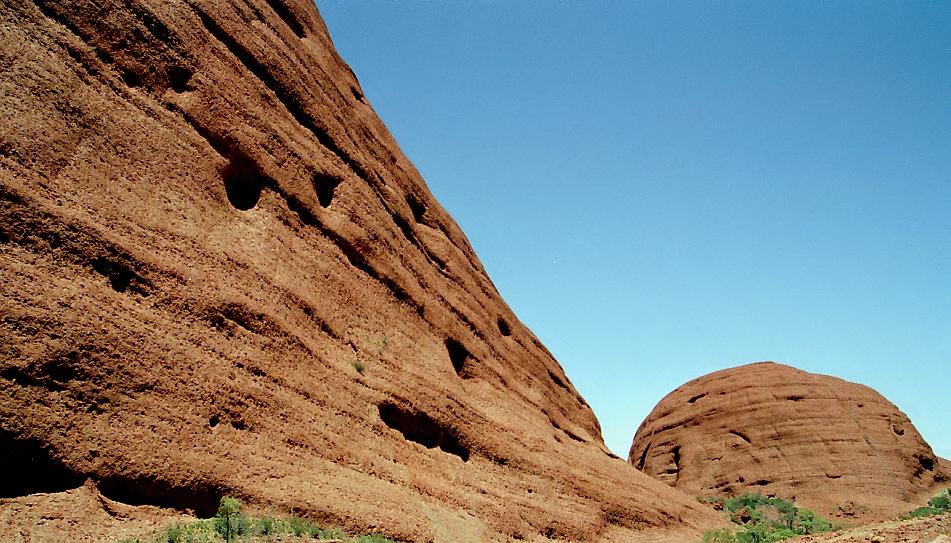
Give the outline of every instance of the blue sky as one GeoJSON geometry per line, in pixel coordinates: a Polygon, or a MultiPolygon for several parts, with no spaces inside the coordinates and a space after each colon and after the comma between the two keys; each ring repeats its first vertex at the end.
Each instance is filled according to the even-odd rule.
{"type": "Polygon", "coordinates": [[[341,55],[352,66],[372,104],[440,201],[463,228],[503,296],[517,314],[553,352],[600,419],[608,446],[625,458],[638,424],[667,392],[704,373],[753,361],[772,360],[870,385],[905,411],[938,454],[951,459],[951,31],[951,4],[944,2],[755,2],[381,1],[322,1],[318,5],[341,55]]]}

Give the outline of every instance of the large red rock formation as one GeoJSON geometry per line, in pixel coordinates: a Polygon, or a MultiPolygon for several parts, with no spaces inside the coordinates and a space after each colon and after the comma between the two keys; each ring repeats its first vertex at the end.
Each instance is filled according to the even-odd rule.
{"type": "Polygon", "coordinates": [[[3,456],[0,494],[7,497],[79,487],[88,477],[105,499],[211,512],[222,493],[359,531],[378,530],[411,541],[539,537],[581,539],[631,538],[674,525],[693,529],[718,520],[687,497],[612,458],[603,444],[597,419],[549,353],[506,307],[460,229],[437,202],[375,114],[349,67],[338,56],[314,4],[305,0],[12,0],[0,10],[0,329],[0,444],[3,456]]]}
{"type": "Polygon", "coordinates": [[[765,362],[715,372],[686,383],[662,399],[638,429],[629,454],[629,462],[644,472],[690,494],[703,497],[735,495],[750,491],[790,499],[830,514],[845,516],[881,516],[909,510],[928,498],[934,488],[949,479],[945,469],[904,413],[871,388],[832,377],[808,373],[788,366],[765,362]]]}

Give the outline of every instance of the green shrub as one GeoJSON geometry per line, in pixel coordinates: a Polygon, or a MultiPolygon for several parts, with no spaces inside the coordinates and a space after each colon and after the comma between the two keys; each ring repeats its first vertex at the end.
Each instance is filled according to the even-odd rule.
{"type": "Polygon", "coordinates": [[[216,543],[237,541],[256,542],[262,541],[257,536],[267,536],[267,540],[271,542],[273,536],[289,534],[299,537],[327,540],[332,539],[342,540],[346,543],[396,543],[379,534],[371,534],[351,537],[339,529],[322,529],[319,525],[301,517],[291,517],[278,519],[271,517],[256,519],[242,512],[243,505],[238,499],[231,497],[223,497],[220,503],[218,511],[213,518],[173,524],[143,540],[127,538],[119,543],[216,543]]]}
{"type": "Polygon", "coordinates": [[[242,503],[236,498],[226,496],[221,499],[218,511],[214,519],[214,530],[223,537],[226,542],[231,542],[236,535],[244,535],[250,531],[251,524],[251,520],[248,516],[241,513],[242,503]]]}
{"type": "Polygon", "coordinates": [[[354,540],[354,543],[394,543],[384,536],[380,534],[368,534],[359,536],[354,540]]]}
{"type": "Polygon", "coordinates": [[[278,521],[272,518],[263,518],[255,521],[252,532],[261,535],[278,535],[280,527],[278,521]]]}
{"type": "Polygon", "coordinates": [[[948,511],[951,507],[951,498],[947,492],[935,496],[930,501],[929,499],[928,505],[936,509],[944,511],[948,511]]]}
{"type": "Polygon", "coordinates": [[[317,537],[320,531],[320,528],[306,519],[299,517],[290,517],[287,522],[289,532],[296,536],[310,536],[317,537]]]}
{"type": "Polygon", "coordinates": [[[902,517],[907,518],[928,517],[932,516],[937,515],[943,512],[942,510],[933,507],[927,506],[923,506],[915,509],[902,517]]]}
{"type": "Polygon", "coordinates": [[[731,521],[738,526],[733,529],[723,529],[704,532],[702,539],[703,543],[772,543],[800,535],[831,531],[835,529],[832,523],[809,510],[798,508],[790,501],[768,497],[757,494],[746,493],[742,495],[721,501],[731,521]]]}
{"type": "Polygon", "coordinates": [[[158,543],[209,543],[213,541],[214,529],[208,521],[199,521],[184,523],[176,523],[168,527],[158,535],[156,539],[152,540],[158,543]]]}
{"type": "Polygon", "coordinates": [[[325,530],[320,530],[316,537],[326,540],[333,539],[339,539],[344,540],[348,539],[347,534],[342,531],[338,529],[327,529],[325,530]]]}
{"type": "Polygon", "coordinates": [[[831,522],[821,517],[811,510],[801,509],[797,509],[795,516],[795,525],[799,527],[801,531],[798,533],[805,534],[809,534],[833,531],[834,527],[831,522]]]}
{"type": "Polygon", "coordinates": [[[941,514],[946,512],[951,511],[951,488],[938,494],[929,500],[926,506],[919,507],[899,517],[899,518],[904,519],[933,516],[941,514]]]}
{"type": "Polygon", "coordinates": [[[718,530],[711,530],[703,532],[702,543],[736,543],[736,537],[734,532],[729,529],[722,529],[718,530]]]}

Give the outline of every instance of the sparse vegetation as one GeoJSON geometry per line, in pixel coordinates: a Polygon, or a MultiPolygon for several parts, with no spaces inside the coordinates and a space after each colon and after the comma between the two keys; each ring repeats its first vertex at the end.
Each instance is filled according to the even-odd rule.
{"type": "Polygon", "coordinates": [[[945,513],[951,511],[951,489],[946,489],[929,500],[927,505],[922,507],[917,508],[908,513],[904,514],[899,518],[906,519],[920,517],[927,517],[945,513]]]}
{"type": "Polygon", "coordinates": [[[384,335],[377,339],[371,340],[371,342],[376,348],[376,352],[377,356],[381,356],[385,349],[389,343],[390,339],[388,335],[384,335]]]}
{"type": "Polygon", "coordinates": [[[385,351],[391,340],[388,335],[383,335],[379,337],[364,337],[362,344],[365,346],[370,345],[365,349],[370,353],[367,357],[365,351],[358,351],[354,346],[354,355],[351,359],[350,364],[360,375],[364,375],[367,368],[367,363],[366,358],[370,358],[371,363],[373,358],[380,359],[385,351]]]}
{"type": "Polygon", "coordinates": [[[218,511],[214,518],[176,523],[149,537],[142,539],[124,539],[120,543],[259,543],[272,540],[271,536],[290,535],[300,538],[308,538],[325,541],[337,541],[341,543],[396,543],[378,533],[351,537],[342,531],[334,528],[325,529],[306,519],[296,516],[281,518],[268,517],[256,518],[242,512],[242,505],[239,499],[224,496],[220,503],[218,511]]]}
{"type": "Polygon", "coordinates": [[[735,526],[731,528],[707,531],[703,534],[702,543],[772,543],[800,535],[832,531],[839,528],[812,511],[796,507],[793,503],[782,499],[766,497],[759,494],[746,493],[741,496],[724,500],[716,498],[700,498],[702,502],[722,505],[723,510],[728,513],[735,526]]]}

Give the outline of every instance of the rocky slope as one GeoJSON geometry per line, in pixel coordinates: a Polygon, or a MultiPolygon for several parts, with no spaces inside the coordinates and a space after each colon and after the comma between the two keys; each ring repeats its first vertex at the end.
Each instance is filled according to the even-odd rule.
{"type": "Polygon", "coordinates": [[[26,495],[77,488],[88,478],[105,499],[129,504],[181,508],[208,515],[225,492],[258,506],[289,510],[357,532],[378,530],[412,541],[521,538],[630,539],[675,525],[689,531],[719,521],[714,514],[607,453],[596,418],[552,357],[504,304],[462,232],[436,201],[368,104],[353,73],[337,55],[314,4],[305,0],[9,0],[0,11],[0,333],[0,447],[5,456],[0,492],[8,509],[26,495]]]}
{"type": "Polygon", "coordinates": [[[842,518],[870,518],[894,515],[925,501],[932,491],[948,481],[947,464],[937,458],[906,416],[897,407],[870,388],[832,377],[808,373],[788,366],[767,362],[719,371],[688,382],[662,399],[637,431],[628,460],[640,470],[694,496],[728,496],[750,491],[796,500],[797,504],[842,518]]]}
{"type": "Polygon", "coordinates": [[[938,516],[905,520],[892,520],[883,522],[835,532],[802,536],[788,540],[787,543],[951,543],[951,513],[938,516]]]}

